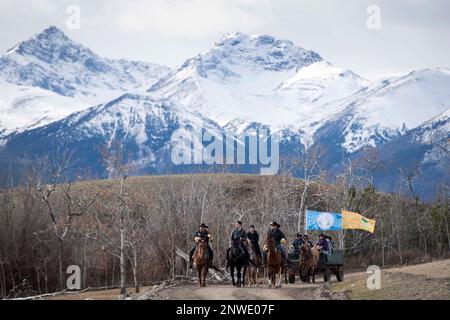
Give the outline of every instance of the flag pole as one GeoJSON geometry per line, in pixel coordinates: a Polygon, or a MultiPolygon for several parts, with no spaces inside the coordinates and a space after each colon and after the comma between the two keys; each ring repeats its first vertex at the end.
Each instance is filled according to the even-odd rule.
{"type": "MultiPolygon", "coordinates": [[[[340,250],[345,250],[344,236],[344,232],[343,225],[339,233],[340,235],[340,250]]],[[[341,210],[341,214],[343,214],[343,210],[341,210]]]]}
{"type": "Polygon", "coordinates": [[[308,211],[306,207],[305,210],[305,219],[304,223],[305,221],[304,232],[306,235],[308,232],[307,233],[308,229],[308,220],[307,211],[308,211]]]}

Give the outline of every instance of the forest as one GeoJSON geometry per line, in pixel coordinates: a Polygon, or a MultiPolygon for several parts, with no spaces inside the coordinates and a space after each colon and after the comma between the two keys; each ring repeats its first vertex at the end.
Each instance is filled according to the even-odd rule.
{"type": "MultiPolygon", "coordinates": [[[[219,267],[225,265],[225,255],[234,221],[242,219],[245,228],[253,223],[263,239],[270,221],[275,220],[281,224],[281,229],[292,242],[296,232],[304,232],[305,209],[336,212],[344,209],[360,213],[377,221],[375,233],[353,230],[344,230],[345,266],[346,270],[362,270],[372,264],[383,266],[411,264],[438,259],[448,258],[450,250],[450,207],[449,186],[444,184],[433,201],[424,202],[414,195],[414,174],[408,174],[399,184],[398,192],[389,194],[376,191],[370,181],[376,167],[368,156],[365,162],[354,163],[332,183],[326,182],[326,173],[317,169],[316,156],[306,157],[292,165],[303,170],[303,179],[295,178],[286,164],[277,176],[263,176],[230,174],[224,169],[209,173],[159,176],[131,176],[129,167],[120,164],[117,156],[105,154],[105,164],[111,174],[109,179],[86,179],[82,174],[72,181],[66,178],[73,160],[69,155],[58,161],[48,156],[38,163],[23,165],[20,184],[0,190],[0,298],[42,294],[64,290],[66,286],[67,268],[72,265],[80,266],[82,278],[81,288],[121,288],[121,293],[125,293],[127,287],[134,287],[137,292],[141,286],[188,273],[187,263],[176,255],[177,248],[187,253],[193,245],[193,233],[201,222],[207,223],[214,238],[211,244],[215,253],[214,264],[219,267]]],[[[2,179],[10,179],[5,174],[2,179]]]]}

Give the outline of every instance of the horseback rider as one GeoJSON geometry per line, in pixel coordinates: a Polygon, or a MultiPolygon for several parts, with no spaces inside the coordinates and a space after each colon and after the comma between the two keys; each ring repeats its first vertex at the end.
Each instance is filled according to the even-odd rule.
{"type": "MultiPolygon", "coordinates": [[[[282,257],[284,266],[286,267],[287,265],[287,253],[283,245],[284,244],[286,243],[286,238],[283,233],[279,228],[282,227],[276,221],[272,221],[269,226],[270,227],[267,233],[267,237],[272,237],[275,241],[275,245],[277,249],[281,252],[282,257]]],[[[266,266],[267,262],[267,249],[263,250],[263,266],[266,266]]]]}
{"type": "MultiPolygon", "coordinates": [[[[232,232],[231,237],[231,242],[235,247],[239,247],[244,253],[247,258],[247,261],[251,260],[250,259],[249,253],[243,241],[247,240],[247,235],[246,231],[242,228],[243,223],[239,220],[235,222],[235,228],[232,232]]],[[[226,256],[227,260],[227,265],[229,260],[229,255],[231,248],[231,244],[230,246],[227,250],[226,256]]]]}
{"type": "Polygon", "coordinates": [[[247,237],[249,241],[250,241],[254,248],[255,252],[259,259],[262,259],[261,249],[259,245],[259,234],[256,230],[254,225],[250,225],[249,230],[249,232],[247,232],[247,237]]]}
{"type": "Polygon", "coordinates": [[[297,232],[296,237],[293,241],[291,246],[292,250],[292,253],[296,255],[300,253],[300,248],[305,242],[302,234],[297,232]]]}
{"type": "Polygon", "coordinates": [[[192,268],[193,256],[199,242],[200,241],[205,241],[207,246],[208,253],[209,259],[209,263],[212,267],[213,256],[213,252],[212,249],[209,245],[209,241],[212,241],[212,237],[210,233],[208,231],[208,226],[203,223],[199,225],[198,230],[194,233],[194,237],[193,239],[195,243],[195,245],[191,250],[189,254],[189,268],[192,268]]]}
{"type": "Polygon", "coordinates": [[[313,244],[309,237],[310,236],[306,234],[304,235],[303,236],[303,241],[305,245],[306,243],[309,247],[313,247],[313,244]]]}

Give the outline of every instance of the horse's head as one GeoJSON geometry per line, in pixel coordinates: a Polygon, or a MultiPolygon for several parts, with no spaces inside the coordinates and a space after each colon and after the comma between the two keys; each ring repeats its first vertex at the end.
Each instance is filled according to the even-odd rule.
{"type": "Polygon", "coordinates": [[[307,244],[303,244],[300,248],[300,255],[302,260],[304,260],[308,259],[311,255],[311,247],[307,244]]]}
{"type": "Polygon", "coordinates": [[[272,236],[268,235],[265,243],[266,243],[267,248],[270,250],[274,250],[275,248],[275,240],[272,236]]]}
{"type": "Polygon", "coordinates": [[[206,247],[207,245],[205,240],[202,239],[198,241],[197,244],[198,248],[201,249],[206,249],[206,247]]]}

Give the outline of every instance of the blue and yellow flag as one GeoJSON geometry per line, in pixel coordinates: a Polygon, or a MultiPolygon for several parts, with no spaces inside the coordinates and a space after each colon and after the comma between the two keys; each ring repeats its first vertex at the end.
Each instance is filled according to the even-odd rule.
{"type": "Polygon", "coordinates": [[[311,230],[332,231],[342,230],[342,214],[338,213],[322,212],[311,211],[307,210],[306,213],[306,226],[307,230],[311,230]]]}

